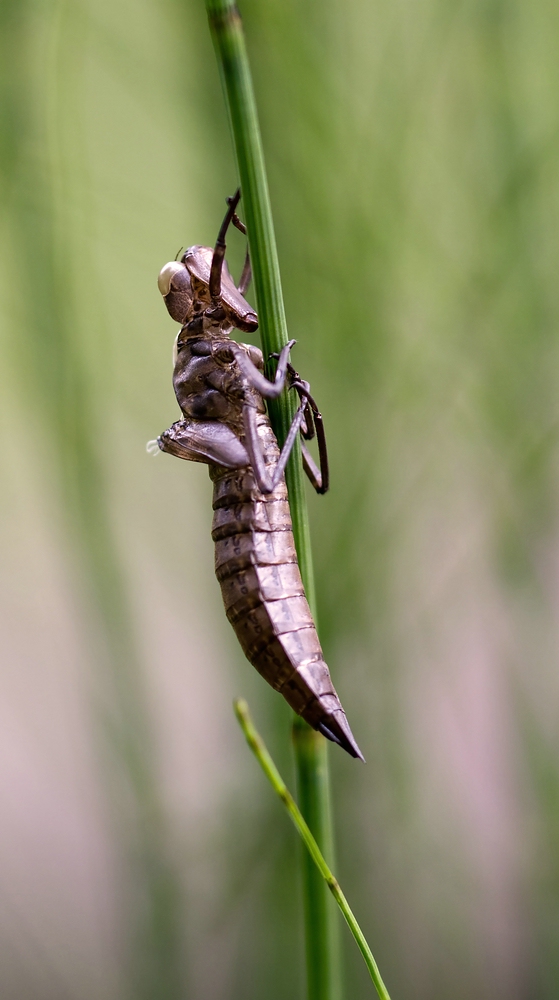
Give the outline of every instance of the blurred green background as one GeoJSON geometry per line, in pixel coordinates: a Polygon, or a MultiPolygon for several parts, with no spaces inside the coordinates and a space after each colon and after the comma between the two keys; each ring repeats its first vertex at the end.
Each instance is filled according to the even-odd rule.
{"type": "MultiPolygon", "coordinates": [[[[323,645],[351,724],[368,761],[366,768],[332,748],[339,874],[395,1000],[545,1000],[559,996],[558,461],[559,7],[551,0],[377,1],[244,0],[242,7],[260,109],[294,361],[311,383],[326,418],[333,484],[327,498],[309,497],[323,645]]],[[[245,746],[230,709],[233,695],[245,694],[263,734],[290,782],[289,709],[244,660],[223,614],[210,541],[211,489],[205,468],[145,454],[145,444],[178,417],[171,385],[171,347],[176,330],[155,287],[158,271],[183,245],[212,243],[237,176],[202,0],[1,0],[1,196],[2,434],[0,764],[0,991],[4,1000],[178,1000],[254,1000],[304,996],[296,836],[245,746]]],[[[352,940],[342,928],[348,999],[371,997],[373,990],[352,940]]],[[[244,245],[234,236],[230,260],[239,273],[244,245]]]]}

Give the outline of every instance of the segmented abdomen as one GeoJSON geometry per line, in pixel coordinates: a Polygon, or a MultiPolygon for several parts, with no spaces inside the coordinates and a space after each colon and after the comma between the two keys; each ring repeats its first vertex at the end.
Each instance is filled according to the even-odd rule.
{"type": "MultiPolygon", "coordinates": [[[[284,696],[292,708],[310,724],[356,757],[362,757],[348,724],[325,663],[310,609],[306,599],[296,556],[286,487],[283,478],[272,493],[265,495],[259,491],[251,469],[227,470],[221,466],[210,465],[210,476],[214,483],[212,536],[215,543],[215,569],[221,588],[227,616],[248,659],[269,683],[284,696]]],[[[258,428],[268,466],[274,466],[280,452],[267,417],[259,415],[258,428]]]]}

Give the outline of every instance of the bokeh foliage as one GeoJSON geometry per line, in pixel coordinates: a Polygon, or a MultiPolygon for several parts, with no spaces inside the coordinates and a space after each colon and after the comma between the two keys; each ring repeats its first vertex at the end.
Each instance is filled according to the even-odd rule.
{"type": "MultiPolygon", "coordinates": [[[[559,556],[557,521],[558,321],[558,9],[550,0],[378,2],[246,0],[242,5],[263,129],[290,332],[298,341],[295,358],[321,404],[329,433],[333,486],[327,499],[310,499],[321,631],[328,661],[368,765],[332,753],[340,877],[395,998],[553,998],[559,989],[558,741],[557,620],[559,556]]],[[[245,751],[229,706],[234,693],[244,693],[283,770],[289,765],[289,711],[245,663],[223,616],[212,568],[209,483],[202,467],[145,457],[144,444],[176,418],[168,365],[174,331],[154,285],[159,268],[185,243],[212,243],[236,177],[224,109],[202,3],[4,0],[1,9],[2,320],[3,568],[2,790],[0,983],[5,997],[247,997],[302,995],[295,837],[245,751]]],[[[348,997],[370,996],[370,986],[349,941],[346,958],[348,997]]],[[[244,251],[239,237],[230,250],[237,270],[244,251]]]]}

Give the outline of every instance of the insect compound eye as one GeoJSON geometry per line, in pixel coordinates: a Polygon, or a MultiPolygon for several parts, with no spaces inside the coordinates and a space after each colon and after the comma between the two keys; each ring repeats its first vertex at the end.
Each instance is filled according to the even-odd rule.
{"type": "Polygon", "coordinates": [[[189,273],[183,262],[171,261],[162,268],[158,278],[158,286],[171,317],[182,324],[186,322],[192,306],[193,295],[189,273]]]}

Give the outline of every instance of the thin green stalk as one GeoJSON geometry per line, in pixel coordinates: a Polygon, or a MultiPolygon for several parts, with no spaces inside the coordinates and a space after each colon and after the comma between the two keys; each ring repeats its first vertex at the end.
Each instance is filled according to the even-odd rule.
{"type": "Polygon", "coordinates": [[[284,804],[309,853],[313,863],[332,894],[344,917],[364,959],[378,994],[380,1000],[390,1000],[389,994],[383,981],[375,959],[344,894],[337,880],[330,869],[307,823],[282,778],[261,737],[253,724],[246,701],[237,698],[234,703],[234,709],[249,746],[255,755],[270,783],[284,804]]]}
{"type": "MultiPolygon", "coordinates": [[[[241,19],[233,0],[206,0],[206,6],[230,119],[242,191],[242,211],[246,220],[264,356],[280,351],[288,340],[279,269],[256,105],[241,19]]],[[[338,925],[323,882],[305,853],[303,859],[308,995],[308,1000],[340,1000],[338,925]]],[[[329,784],[326,742],[322,736],[311,731],[303,720],[297,719],[292,730],[302,810],[324,854],[331,858],[333,840],[329,801],[329,784]]],[[[286,469],[286,476],[295,542],[303,581],[311,609],[316,613],[310,535],[298,441],[286,469]]],[[[280,443],[284,440],[294,414],[296,402],[292,394],[285,393],[270,408],[271,423],[280,443]]]]}

